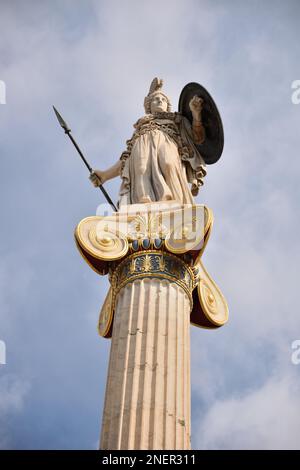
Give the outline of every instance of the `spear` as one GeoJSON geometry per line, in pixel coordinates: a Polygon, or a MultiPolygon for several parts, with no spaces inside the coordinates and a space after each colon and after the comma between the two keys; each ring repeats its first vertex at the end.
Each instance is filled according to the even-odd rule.
{"type": "MultiPolygon", "coordinates": [[[[71,130],[60,114],[54,106],[53,107],[53,108],[59,123],[74,145],[79,154],[90,173],[91,175],[94,171],[85,158],[81,150],[75,140],[71,134],[71,130]]],[[[108,194],[102,184],[100,184],[99,187],[108,202],[114,210],[114,211],[118,212],[117,208],[116,207],[108,194]]]]}

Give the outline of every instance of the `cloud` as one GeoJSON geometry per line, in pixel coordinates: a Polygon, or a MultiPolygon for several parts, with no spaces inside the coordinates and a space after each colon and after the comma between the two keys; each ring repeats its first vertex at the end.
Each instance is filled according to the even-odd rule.
{"type": "Polygon", "coordinates": [[[14,415],[22,413],[25,404],[25,400],[30,389],[30,385],[28,381],[10,374],[5,374],[0,377],[0,449],[10,449],[13,441],[13,437],[14,429],[13,431],[14,415]]]}
{"type": "Polygon", "coordinates": [[[299,381],[291,376],[281,377],[272,377],[265,382],[262,387],[244,394],[224,400],[217,400],[204,416],[195,432],[196,436],[195,441],[198,449],[262,449],[266,450],[275,449],[299,449],[299,435],[298,431],[300,418],[299,403],[299,381]]]}

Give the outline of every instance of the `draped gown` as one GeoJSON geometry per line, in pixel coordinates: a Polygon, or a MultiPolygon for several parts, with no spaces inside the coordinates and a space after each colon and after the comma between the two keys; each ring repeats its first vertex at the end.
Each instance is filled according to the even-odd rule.
{"type": "Polygon", "coordinates": [[[175,200],[183,204],[194,204],[193,195],[197,195],[199,187],[203,184],[203,178],[206,174],[204,161],[193,141],[193,136],[191,126],[188,120],[178,113],[169,113],[165,112],[152,115],[147,115],[137,121],[134,133],[131,139],[127,141],[127,150],[121,154],[122,167],[121,172],[122,184],[120,189],[118,206],[144,202],[175,200]]]}

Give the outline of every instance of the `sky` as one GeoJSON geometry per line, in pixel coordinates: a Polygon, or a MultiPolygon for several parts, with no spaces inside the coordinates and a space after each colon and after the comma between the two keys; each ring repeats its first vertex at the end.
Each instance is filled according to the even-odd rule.
{"type": "MultiPolygon", "coordinates": [[[[0,104],[0,184],[1,218],[0,245],[0,339],[6,346],[6,364],[0,364],[0,449],[97,449],[106,382],[110,341],[97,336],[97,318],[109,285],[107,278],[98,276],[81,258],[74,244],[74,228],[82,218],[95,214],[98,204],[103,202],[100,191],[92,187],[85,167],[58,125],[52,109],[54,103],[70,126],[75,137],[93,167],[104,169],[116,162],[132,134],[134,122],[143,115],[143,101],[153,77],[162,77],[175,112],[181,90],[189,82],[201,83],[215,99],[223,121],[225,140],[224,152],[218,163],[207,167],[208,174],[195,202],[212,208],[215,219],[214,228],[203,258],[207,270],[220,287],[228,302],[230,313],[229,323],[215,332],[191,326],[192,449],[300,449],[300,364],[292,362],[292,343],[300,338],[298,291],[300,254],[299,249],[300,105],[292,102],[292,83],[300,78],[299,2],[290,0],[211,1],[77,0],[0,0],[0,80],[6,87],[6,104],[0,104]]],[[[120,179],[105,184],[113,200],[117,201],[120,179]]]]}

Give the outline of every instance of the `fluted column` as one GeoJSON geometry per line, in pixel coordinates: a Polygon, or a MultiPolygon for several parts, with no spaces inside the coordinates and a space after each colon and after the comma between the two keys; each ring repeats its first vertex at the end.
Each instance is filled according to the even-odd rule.
{"type": "Polygon", "coordinates": [[[119,291],[116,301],[114,322],[101,435],[100,449],[190,449],[190,300],[186,292],[180,285],[165,279],[146,277],[129,282],[119,291]]]}
{"type": "Polygon", "coordinates": [[[190,343],[189,332],[190,324],[203,328],[215,329],[225,324],[228,318],[228,308],[225,298],[203,265],[201,259],[212,229],[213,215],[211,210],[201,205],[182,205],[176,202],[159,201],[155,203],[132,205],[111,215],[87,217],[78,224],[75,231],[76,243],[81,254],[90,267],[102,275],[108,274],[111,285],[100,311],[98,329],[100,336],[112,339],[100,444],[100,449],[190,449],[190,343]]]}

